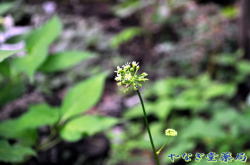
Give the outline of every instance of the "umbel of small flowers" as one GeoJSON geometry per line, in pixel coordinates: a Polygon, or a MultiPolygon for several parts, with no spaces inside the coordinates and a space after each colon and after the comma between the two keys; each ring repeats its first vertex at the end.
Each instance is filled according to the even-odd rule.
{"type": "Polygon", "coordinates": [[[116,71],[115,71],[117,74],[115,78],[116,82],[117,80],[117,85],[123,87],[125,93],[126,92],[131,89],[137,92],[138,97],[139,97],[142,108],[144,121],[149,137],[153,153],[154,158],[156,165],[160,165],[160,162],[158,157],[156,151],[149,125],[148,118],[147,120],[147,115],[144,104],[139,88],[142,87],[143,82],[147,81],[149,79],[145,78],[149,75],[146,73],[144,73],[138,74],[138,71],[140,68],[137,62],[133,61],[132,63],[128,63],[124,65],[121,67],[118,66],[116,71]]]}
{"type": "Polygon", "coordinates": [[[120,86],[122,86],[125,92],[129,91],[130,90],[137,90],[141,87],[144,82],[148,80],[148,78],[145,78],[149,75],[148,74],[144,72],[140,74],[138,74],[138,71],[140,68],[137,62],[133,61],[132,63],[126,63],[126,64],[121,66],[117,66],[117,70],[115,71],[116,75],[115,80],[117,81],[117,85],[120,86]]]}

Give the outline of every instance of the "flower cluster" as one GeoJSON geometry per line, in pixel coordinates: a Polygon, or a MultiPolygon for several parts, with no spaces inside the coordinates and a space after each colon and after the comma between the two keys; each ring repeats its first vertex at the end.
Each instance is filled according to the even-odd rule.
{"type": "Polygon", "coordinates": [[[117,66],[117,70],[115,71],[117,74],[115,78],[116,82],[117,80],[117,85],[120,86],[125,87],[125,91],[127,91],[131,89],[134,90],[138,90],[138,88],[142,87],[142,83],[148,80],[148,79],[145,77],[149,75],[148,74],[144,72],[145,73],[139,74],[137,73],[140,68],[137,62],[133,61],[132,63],[128,63],[122,66],[123,67],[117,66]]]}
{"type": "Polygon", "coordinates": [[[168,136],[177,136],[177,131],[173,129],[166,129],[165,131],[165,135],[168,136]]]}

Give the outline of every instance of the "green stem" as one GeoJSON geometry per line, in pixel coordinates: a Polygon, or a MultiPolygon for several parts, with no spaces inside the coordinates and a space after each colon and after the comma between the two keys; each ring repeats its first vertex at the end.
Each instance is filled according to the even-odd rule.
{"type": "Polygon", "coordinates": [[[146,126],[150,141],[152,148],[155,161],[156,164],[159,165],[160,165],[159,159],[157,155],[153,140],[150,129],[147,117],[147,114],[145,109],[143,100],[139,90],[136,90],[137,93],[139,97],[141,104],[143,112],[144,117],[144,121],[146,126]]]}
{"type": "Polygon", "coordinates": [[[43,151],[47,150],[51,148],[60,142],[60,138],[57,138],[53,140],[43,144],[38,148],[39,151],[43,151]]]}

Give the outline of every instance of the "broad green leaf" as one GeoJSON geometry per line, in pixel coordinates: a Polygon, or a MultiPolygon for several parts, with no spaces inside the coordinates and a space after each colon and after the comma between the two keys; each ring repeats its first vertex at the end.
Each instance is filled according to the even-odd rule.
{"type": "Polygon", "coordinates": [[[204,140],[208,140],[211,141],[215,140],[219,138],[222,138],[226,136],[225,133],[222,128],[218,123],[211,121],[205,121],[201,119],[193,119],[189,125],[181,132],[180,133],[182,137],[182,138],[186,139],[187,138],[200,138],[204,140]]]}
{"type": "Polygon", "coordinates": [[[51,43],[58,37],[61,32],[62,28],[62,25],[58,17],[54,17],[41,27],[33,32],[29,35],[26,41],[27,49],[27,55],[24,56],[13,60],[12,63],[13,66],[17,71],[26,73],[31,79],[33,79],[32,78],[36,71],[46,59],[48,54],[48,49],[51,43]]]}
{"type": "Polygon", "coordinates": [[[229,96],[229,97],[233,95],[235,92],[236,91],[235,86],[234,84],[226,84],[214,83],[212,84],[206,88],[203,92],[204,97],[208,99],[217,97],[222,96],[229,96]]]}
{"type": "Polygon", "coordinates": [[[43,45],[37,45],[37,46],[28,53],[30,54],[28,54],[23,57],[16,58],[12,60],[12,65],[17,71],[26,73],[29,77],[31,80],[36,71],[42,63],[46,60],[48,52],[48,47],[43,45]]]}
{"type": "Polygon", "coordinates": [[[68,122],[62,130],[61,133],[62,138],[68,141],[77,141],[84,135],[82,134],[86,134],[90,136],[102,131],[104,131],[109,128],[113,126],[117,123],[117,119],[113,118],[114,117],[100,116],[89,115],[87,116],[83,116],[75,119],[68,122]]]}
{"type": "Polygon", "coordinates": [[[0,122],[0,136],[7,138],[19,138],[23,135],[27,133],[27,134],[32,130],[42,126],[51,125],[55,124],[59,119],[59,112],[57,108],[51,107],[45,104],[37,104],[39,105],[32,106],[29,110],[29,111],[23,114],[23,115],[16,119],[7,120],[2,122],[0,122]]]}
{"type": "Polygon", "coordinates": [[[173,104],[176,109],[181,110],[187,110],[185,109],[196,110],[201,109],[203,107],[207,104],[206,100],[201,97],[201,95],[200,91],[195,88],[191,88],[189,89],[188,89],[179,94],[178,96],[173,99],[173,104]]]}
{"type": "Polygon", "coordinates": [[[69,90],[66,95],[63,102],[62,109],[62,120],[65,120],[69,118],[84,112],[88,110],[94,106],[99,100],[101,97],[103,91],[105,80],[107,75],[106,73],[102,73],[92,77],[79,83],[70,89],[69,90]]]}
{"type": "Polygon", "coordinates": [[[79,51],[70,51],[68,52],[63,52],[54,54],[48,57],[48,58],[45,63],[41,66],[40,70],[46,72],[53,72],[58,71],[65,70],[76,65],[81,62],[81,61],[94,56],[94,54],[90,52],[86,51],[83,52],[79,51]]]}
{"type": "Polygon", "coordinates": [[[27,129],[22,131],[21,131],[15,139],[18,140],[19,143],[24,146],[35,146],[33,145],[37,144],[39,136],[38,134],[38,130],[34,129],[27,129]]]}
{"type": "Polygon", "coordinates": [[[173,107],[173,105],[172,100],[166,99],[168,98],[164,98],[156,102],[154,106],[155,108],[155,112],[158,118],[164,120],[166,119],[171,112],[171,111],[173,107]]]}
{"type": "Polygon", "coordinates": [[[38,45],[42,45],[47,47],[55,41],[55,39],[57,39],[60,34],[62,30],[62,24],[60,20],[57,16],[55,16],[52,18],[46,23],[39,28],[35,30],[27,37],[26,41],[28,52],[32,51],[32,49],[36,49],[37,44],[38,45]]]}
{"type": "Polygon", "coordinates": [[[0,122],[0,136],[6,138],[19,138],[22,130],[19,126],[19,124],[18,119],[9,119],[11,120],[7,120],[0,122]]]}
{"type": "Polygon", "coordinates": [[[56,123],[59,119],[59,112],[58,108],[48,106],[47,104],[39,104],[30,107],[28,112],[27,112],[19,118],[19,122],[21,127],[26,128],[32,128],[30,129],[36,128],[47,125],[52,125],[56,123]]]}
{"type": "Polygon", "coordinates": [[[0,3],[0,15],[2,15],[6,13],[7,11],[8,13],[8,9],[9,10],[13,7],[14,3],[8,3],[10,2],[6,3],[7,2],[3,3],[0,3]]]}
{"type": "Polygon", "coordinates": [[[114,48],[116,48],[123,43],[127,42],[131,40],[136,36],[140,35],[142,32],[142,30],[140,28],[136,27],[130,27],[132,28],[128,28],[124,30],[115,36],[111,39],[111,46],[114,48]]]}
{"type": "Polygon", "coordinates": [[[245,61],[240,61],[240,62],[236,64],[237,69],[239,73],[244,74],[250,74],[250,61],[244,60],[245,61]]]}
{"type": "Polygon", "coordinates": [[[21,50],[0,50],[0,63],[6,59],[7,58],[15,54],[21,50]]]}
{"type": "MultiPolygon", "coordinates": [[[[7,81],[5,82],[7,83],[1,84],[0,101],[0,106],[2,106],[9,102],[10,101],[16,98],[21,96],[21,95],[25,90],[25,83],[20,81],[21,80],[11,80],[7,81]]],[[[16,76],[15,78],[17,78],[16,76]]]]}
{"type": "Polygon", "coordinates": [[[215,112],[214,117],[214,121],[216,121],[218,123],[225,125],[231,125],[229,124],[233,123],[242,116],[234,109],[230,108],[226,109],[219,109],[216,111],[215,112]]]}
{"type": "Polygon", "coordinates": [[[20,144],[10,145],[7,141],[3,140],[0,140],[0,161],[8,163],[16,163],[25,161],[25,158],[29,156],[34,156],[36,155],[35,151],[31,148],[19,145],[20,144]]]}
{"type": "Polygon", "coordinates": [[[10,77],[11,73],[10,71],[11,69],[8,61],[3,61],[5,62],[0,63],[0,75],[4,77],[5,78],[10,77]]]}

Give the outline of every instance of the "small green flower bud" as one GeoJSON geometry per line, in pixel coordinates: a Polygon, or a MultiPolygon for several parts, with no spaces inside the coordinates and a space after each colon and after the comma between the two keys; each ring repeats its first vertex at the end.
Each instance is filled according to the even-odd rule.
{"type": "Polygon", "coordinates": [[[177,131],[173,129],[166,129],[165,131],[165,135],[168,136],[177,136],[177,131]]]}

